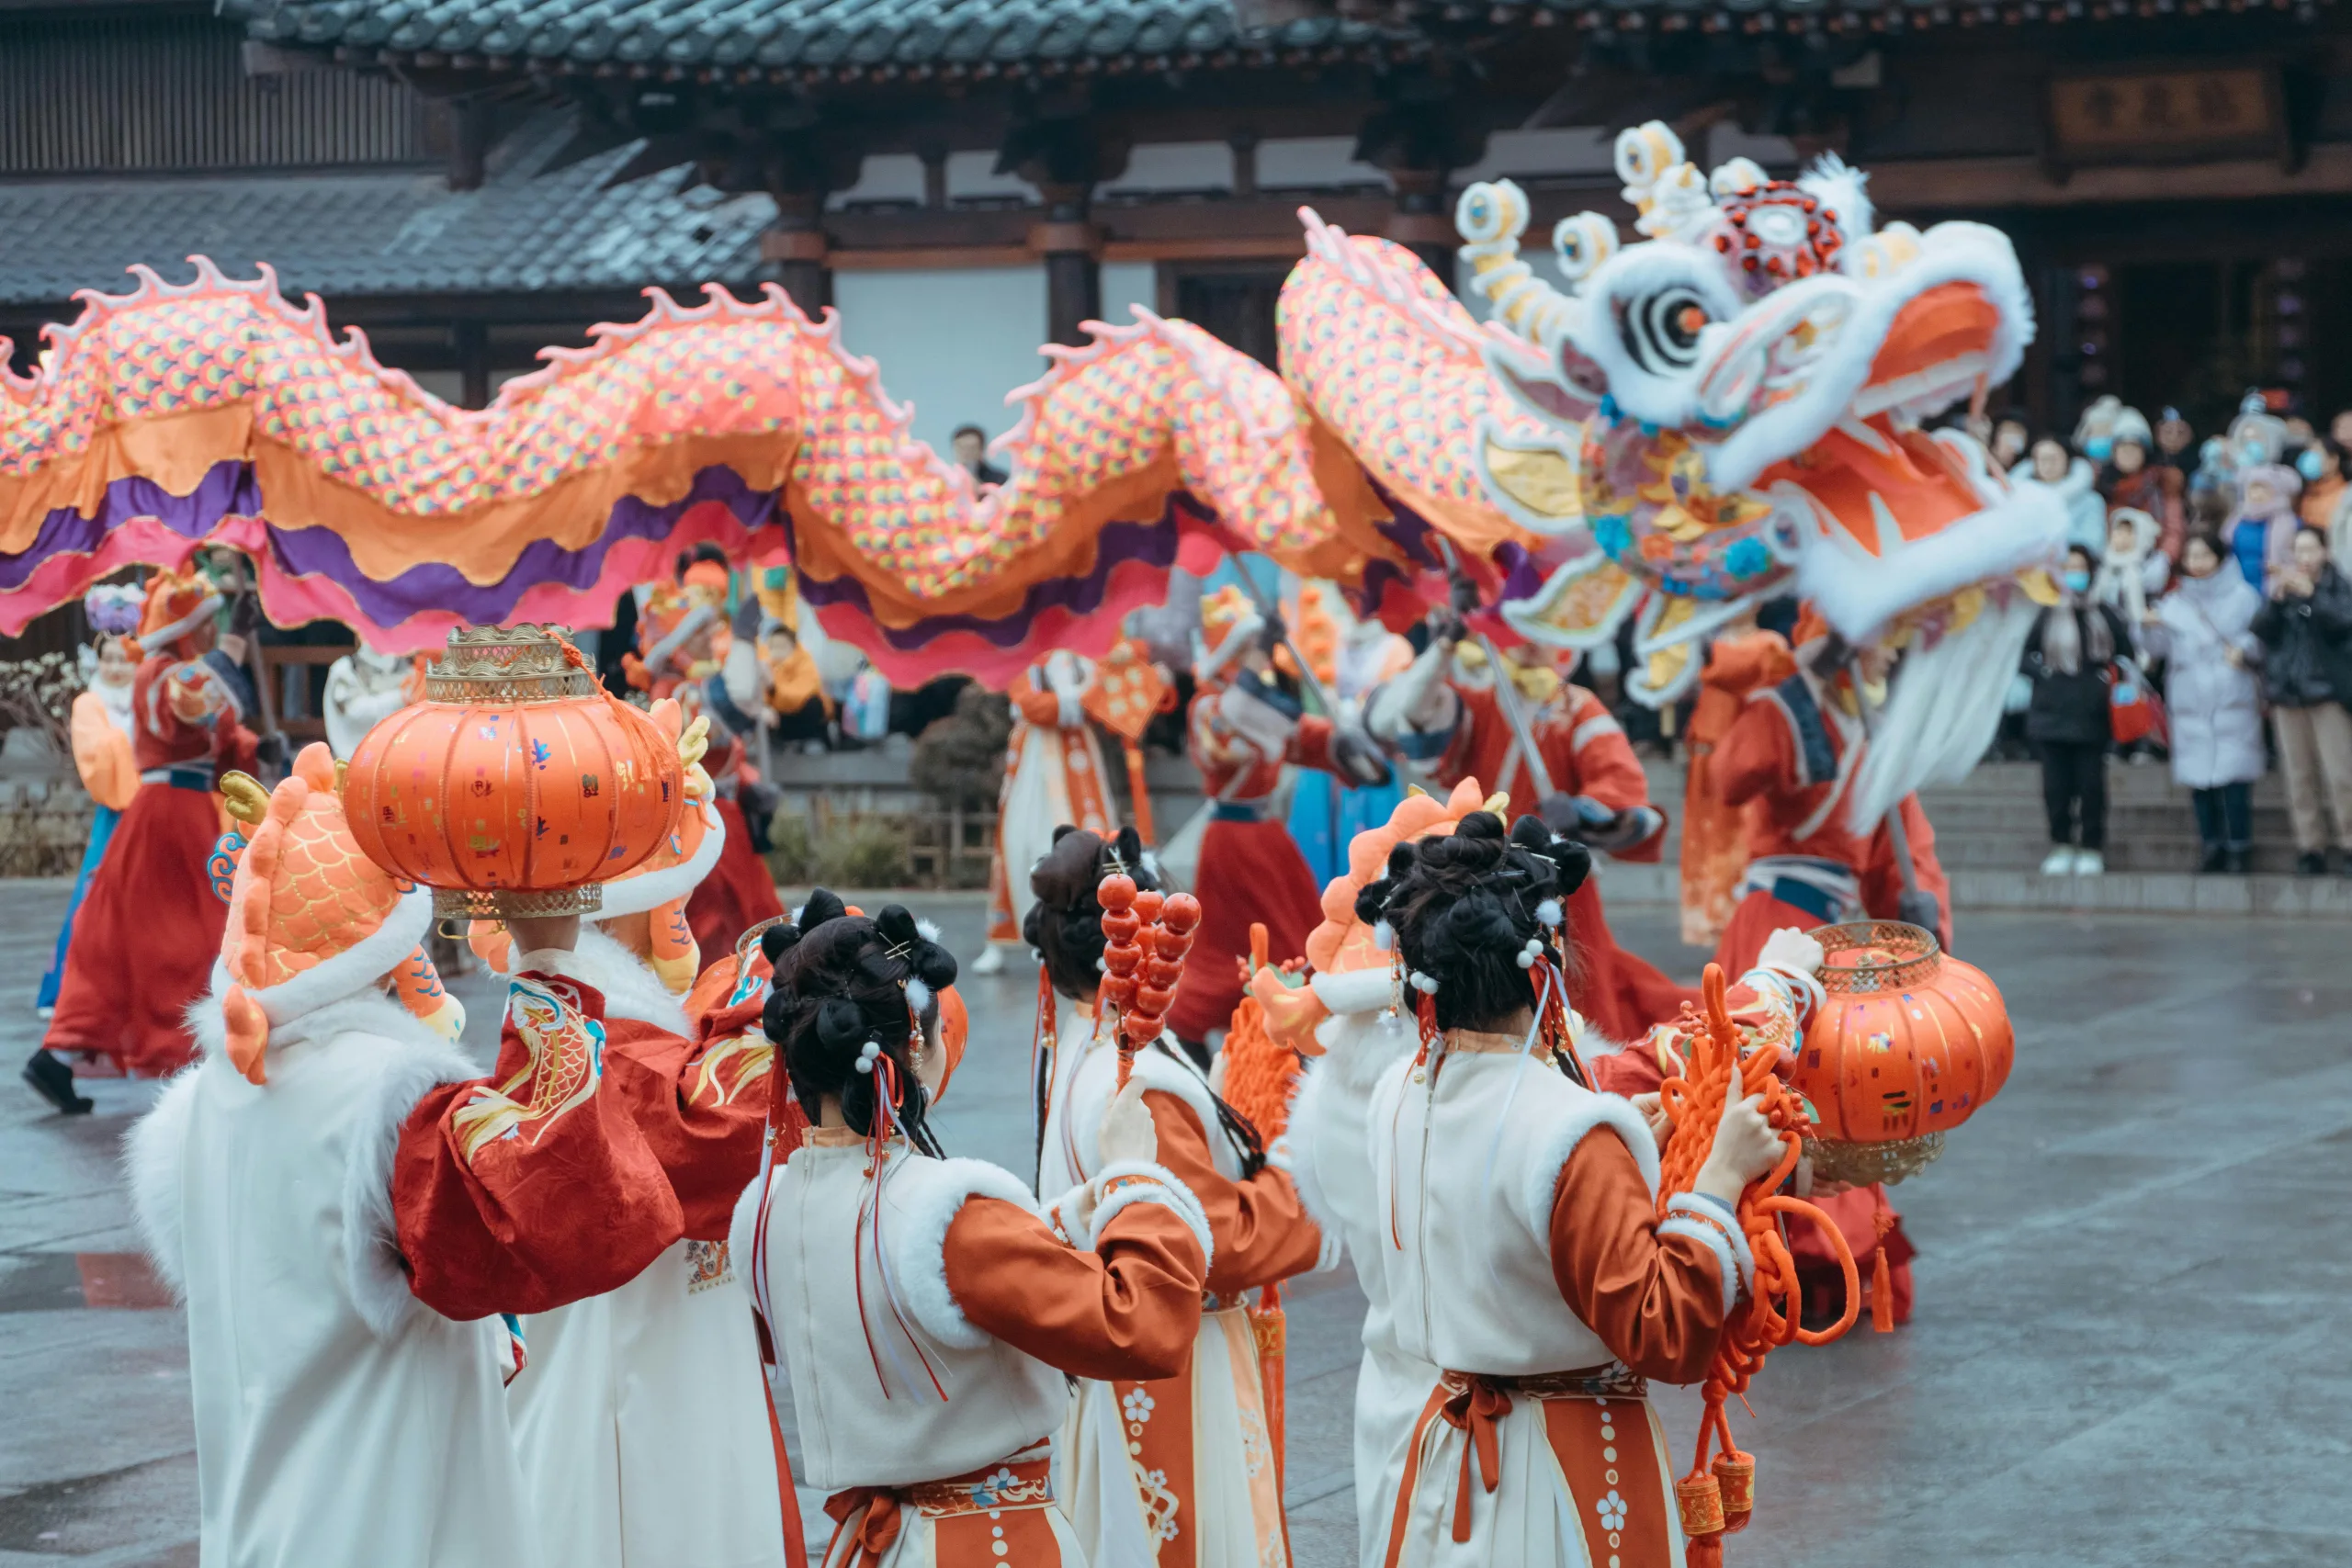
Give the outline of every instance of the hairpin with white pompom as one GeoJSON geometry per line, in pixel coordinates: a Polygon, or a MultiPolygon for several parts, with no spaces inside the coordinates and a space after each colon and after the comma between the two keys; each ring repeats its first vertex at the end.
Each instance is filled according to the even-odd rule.
{"type": "Polygon", "coordinates": [[[1531,937],[1514,955],[1514,963],[1522,969],[1531,969],[1544,951],[1544,945],[1540,938],[1531,937]]]}
{"type": "Polygon", "coordinates": [[[854,1069],[860,1073],[870,1074],[876,1070],[876,1064],[883,1055],[882,1047],[877,1042],[870,1040],[862,1046],[854,1069]]]}

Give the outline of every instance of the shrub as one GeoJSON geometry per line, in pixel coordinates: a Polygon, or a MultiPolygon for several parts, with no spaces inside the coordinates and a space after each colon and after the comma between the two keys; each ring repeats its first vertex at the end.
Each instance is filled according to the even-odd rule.
{"type": "Polygon", "coordinates": [[[910,782],[948,808],[983,810],[996,804],[1003,773],[1005,750],[1012,730],[1011,705],[1005,696],[972,683],[959,692],[954,712],[926,727],[915,742],[910,767],[910,782]]]}
{"type": "Polygon", "coordinates": [[[814,880],[826,886],[856,889],[891,888],[905,886],[909,877],[905,825],[882,817],[864,817],[829,827],[815,855],[814,880]]]}
{"type": "Polygon", "coordinates": [[[764,858],[774,879],[783,886],[807,886],[812,878],[816,865],[809,822],[805,816],[779,810],[771,820],[769,833],[772,847],[764,858]]]}

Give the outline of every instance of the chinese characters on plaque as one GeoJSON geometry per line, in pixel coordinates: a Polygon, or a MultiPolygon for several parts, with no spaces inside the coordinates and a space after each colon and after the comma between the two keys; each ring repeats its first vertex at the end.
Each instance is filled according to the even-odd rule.
{"type": "Polygon", "coordinates": [[[2248,65],[2056,79],[2050,84],[2049,119],[2052,152],[2062,161],[2078,164],[2165,162],[2233,155],[2259,156],[2278,152],[2283,144],[2283,128],[2275,75],[2268,67],[2248,65]]]}

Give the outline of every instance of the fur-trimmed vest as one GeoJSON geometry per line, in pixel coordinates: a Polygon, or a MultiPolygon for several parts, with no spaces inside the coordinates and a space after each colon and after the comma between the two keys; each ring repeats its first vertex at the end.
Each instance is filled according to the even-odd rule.
{"type": "MultiPolygon", "coordinates": [[[[886,1167],[877,1214],[869,1217],[866,1147],[811,1142],[775,1171],[763,1260],[775,1345],[788,1371],[804,1444],[804,1480],[820,1489],[909,1484],[956,1476],[1027,1448],[1060,1428],[1069,1400],[1064,1374],[970,1324],[949,1290],[944,1254],[948,1229],[967,1198],[998,1198],[1035,1213],[1035,1200],[1013,1175],[981,1160],[929,1158],[897,1145],[886,1167]]],[[[755,1181],[739,1204],[729,1245],[740,1270],[752,1267],[761,1192],[755,1181]]]]}
{"type": "Polygon", "coordinates": [[[133,1212],[159,1273],[187,1302],[207,1562],[270,1564],[301,1562],[501,1568],[539,1562],[509,1434],[500,1359],[506,1335],[495,1318],[456,1323],[415,1301],[396,1250],[390,1179],[401,1127],[421,1097],[436,1086],[479,1077],[478,1068],[388,998],[359,995],[272,1026],[266,1087],[248,1082],[222,1055],[218,999],[193,1010],[205,1057],[175,1078],[128,1139],[133,1212]]]}
{"type": "Polygon", "coordinates": [[[1396,1342],[1403,1352],[1444,1369],[1502,1375],[1530,1375],[1600,1366],[1616,1359],[1597,1334],[1565,1307],[1552,1268],[1550,1235],[1555,1190],[1566,1161],[1584,1135],[1609,1127],[1626,1143],[1654,1193],[1659,1172],[1656,1142],[1629,1101],[1584,1089],[1542,1062],[1516,1055],[1434,1052],[1424,1066],[1408,1057],[1388,1067],[1373,1093],[1369,1119],[1369,1149],[1376,1229],[1387,1241],[1383,1269],[1396,1342]]]}

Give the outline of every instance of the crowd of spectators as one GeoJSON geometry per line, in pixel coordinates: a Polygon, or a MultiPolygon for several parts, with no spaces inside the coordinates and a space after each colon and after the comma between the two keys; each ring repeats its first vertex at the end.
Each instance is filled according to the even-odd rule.
{"type": "Polygon", "coordinates": [[[2116,753],[2143,761],[2167,750],[2177,782],[2190,793],[2206,873],[2252,870],[2252,786],[2274,762],[2284,777],[2300,874],[2352,871],[2352,585],[2338,564],[2352,551],[2352,491],[2345,470],[2352,410],[2336,415],[2326,432],[2251,393],[2227,429],[2199,443],[2177,411],[2166,408],[2154,423],[2111,396],[2096,401],[2069,437],[2035,436],[2022,415],[2006,416],[1978,431],[2015,482],[2049,486],[2063,496],[2069,519],[2067,556],[2055,597],[2030,636],[2010,710],[2042,769],[2051,851],[2041,868],[2049,874],[2098,874],[2106,868],[2106,767],[2116,753]],[[2143,736],[2134,713],[2162,714],[2162,724],[2143,736]]]}

